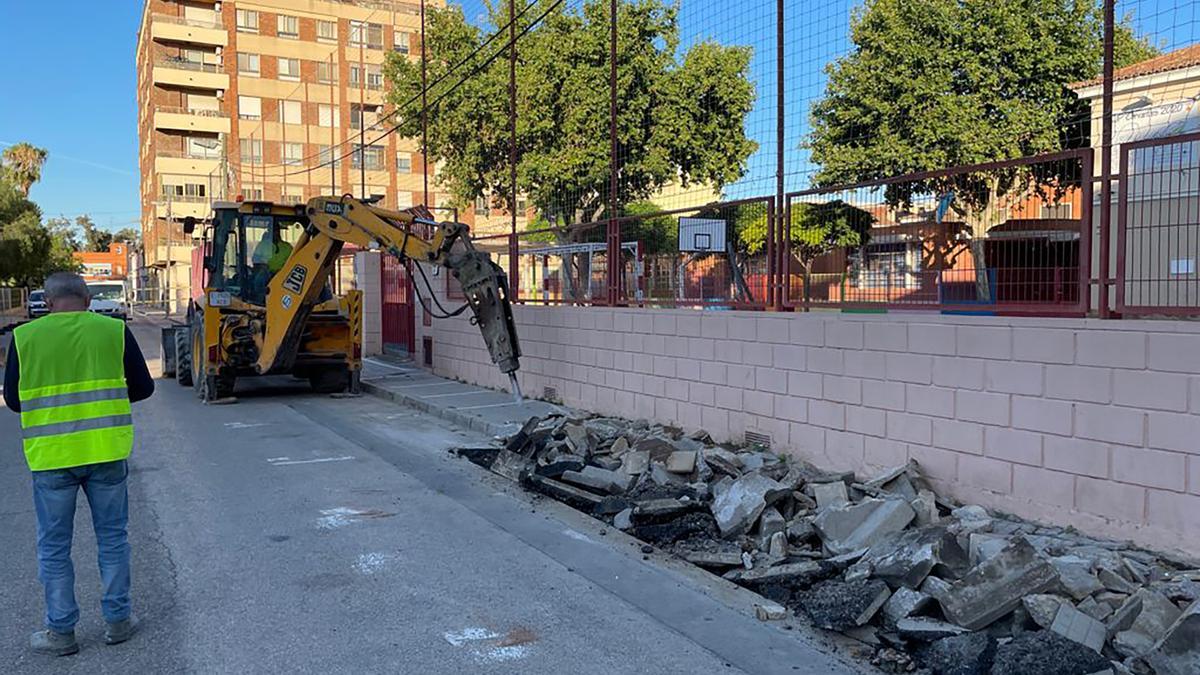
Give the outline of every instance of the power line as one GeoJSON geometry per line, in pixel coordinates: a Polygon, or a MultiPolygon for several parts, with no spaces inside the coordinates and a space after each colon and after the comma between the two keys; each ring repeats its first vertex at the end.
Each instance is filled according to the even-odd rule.
{"type": "MultiPolygon", "coordinates": [[[[425,108],[434,106],[447,96],[455,91],[463,84],[497,59],[510,45],[514,44],[560,5],[565,0],[554,0],[540,16],[523,29],[499,50],[461,79],[452,87],[444,92],[425,108]]],[[[319,165],[294,172],[287,172],[273,178],[282,178],[309,173],[352,156],[357,150],[352,150],[333,159],[319,165]]],[[[397,123],[367,145],[372,145],[398,131],[401,125],[397,123]]],[[[415,100],[415,97],[404,104],[406,106],[415,100]]]]}
{"type": "MultiPolygon", "coordinates": [[[[534,0],[528,4],[510,21],[499,28],[469,54],[432,82],[422,86],[425,92],[441,83],[467,62],[473,59],[530,9],[538,4],[540,0],[534,0]]],[[[413,103],[420,97],[418,93],[369,126],[362,130],[364,133],[381,127],[389,119],[400,113],[401,109],[413,103]]],[[[294,172],[285,172],[271,178],[285,178],[319,169],[351,156],[359,150],[352,150],[347,153],[311,168],[294,172]]],[[[536,19],[513,40],[505,44],[503,49],[481,65],[487,66],[514,41],[525,34],[534,25],[538,23],[563,1],[558,0],[536,19]]],[[[338,147],[352,143],[355,139],[351,138],[329,147],[330,154],[338,147]]],[[[472,76],[478,72],[480,68],[476,68],[468,77],[456,83],[446,94],[451,92],[472,76]]],[[[369,144],[364,145],[373,145],[376,141],[381,140],[397,130],[397,125],[369,144]]],[[[288,165],[272,164],[271,169],[283,169],[288,165]]],[[[306,161],[322,156],[318,153],[301,160],[306,161]]]]}

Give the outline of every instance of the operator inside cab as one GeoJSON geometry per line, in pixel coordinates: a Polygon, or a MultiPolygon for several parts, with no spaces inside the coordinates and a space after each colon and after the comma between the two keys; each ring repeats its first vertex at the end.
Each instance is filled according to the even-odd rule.
{"type": "Polygon", "coordinates": [[[261,301],[265,300],[267,288],[272,278],[283,268],[293,251],[293,246],[286,240],[282,236],[280,224],[276,220],[267,231],[255,247],[251,255],[251,264],[253,284],[253,296],[261,301]]]}

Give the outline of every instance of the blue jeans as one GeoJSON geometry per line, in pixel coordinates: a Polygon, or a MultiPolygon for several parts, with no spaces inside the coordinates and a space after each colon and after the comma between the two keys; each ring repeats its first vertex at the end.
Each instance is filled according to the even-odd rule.
{"type": "Polygon", "coordinates": [[[128,471],[125,460],[63,469],[32,472],[33,494],[38,523],[38,542],[39,579],[44,585],[47,628],[60,633],[70,633],[80,617],[74,591],[74,571],[71,552],[77,493],[82,486],[90,507],[98,549],[98,563],[103,586],[102,611],[105,620],[111,623],[130,617],[130,549],[127,538],[128,503],[126,482],[128,471]]]}

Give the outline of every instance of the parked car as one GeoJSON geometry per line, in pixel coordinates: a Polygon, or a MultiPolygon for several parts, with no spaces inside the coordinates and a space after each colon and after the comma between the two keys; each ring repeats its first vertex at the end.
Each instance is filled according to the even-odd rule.
{"type": "Polygon", "coordinates": [[[92,296],[89,306],[90,311],[103,315],[128,321],[129,313],[124,286],[121,282],[95,282],[87,284],[92,296]]]}
{"type": "Polygon", "coordinates": [[[49,311],[44,295],[44,290],[39,289],[31,292],[28,298],[27,307],[27,315],[30,320],[46,315],[49,311]]]}

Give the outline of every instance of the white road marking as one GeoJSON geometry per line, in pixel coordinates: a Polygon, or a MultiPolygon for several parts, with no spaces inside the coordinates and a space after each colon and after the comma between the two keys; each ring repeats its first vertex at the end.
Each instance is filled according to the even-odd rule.
{"type": "Polygon", "coordinates": [[[370,358],[365,358],[364,361],[370,364],[402,372],[417,372],[418,369],[412,368],[405,368],[386,363],[370,358]]]}
{"type": "Polygon", "coordinates": [[[586,535],[570,528],[563,530],[563,534],[571,538],[576,540],[593,544],[597,543],[586,535]]]}
{"type": "Polygon", "coordinates": [[[309,464],[335,462],[346,461],[356,459],[352,456],[340,456],[342,457],[321,458],[305,460],[290,460],[287,458],[268,459],[267,461],[273,466],[286,466],[304,464],[309,464]]]}
{"type": "Polygon", "coordinates": [[[371,575],[381,570],[390,563],[396,560],[398,556],[394,554],[373,552],[359,555],[353,565],[354,569],[358,572],[365,575],[371,575]]]}
{"type": "Polygon", "coordinates": [[[519,404],[512,402],[506,402],[508,403],[486,404],[488,405],[469,406],[456,408],[456,410],[462,411],[465,410],[472,410],[492,408],[514,406],[518,406],[519,404]]]}
{"type": "Polygon", "coordinates": [[[477,663],[499,663],[523,659],[528,655],[530,650],[528,646],[524,644],[506,645],[496,644],[496,640],[502,640],[504,636],[488,629],[475,627],[469,627],[457,632],[449,632],[444,634],[444,638],[450,644],[456,647],[464,647],[469,650],[477,663]]]}
{"type": "Polygon", "coordinates": [[[225,428],[236,429],[245,429],[265,426],[269,423],[254,423],[232,422],[224,423],[225,428]]]}
{"type": "Polygon", "coordinates": [[[447,381],[442,382],[433,382],[420,384],[400,386],[395,387],[398,389],[412,389],[424,387],[437,386],[442,386],[450,384],[456,384],[458,383],[447,381]]]}
{"type": "Polygon", "coordinates": [[[466,391],[464,392],[456,392],[439,394],[429,395],[418,395],[418,397],[423,399],[448,397],[470,395],[485,393],[490,393],[492,392],[480,391],[466,391]]]}

